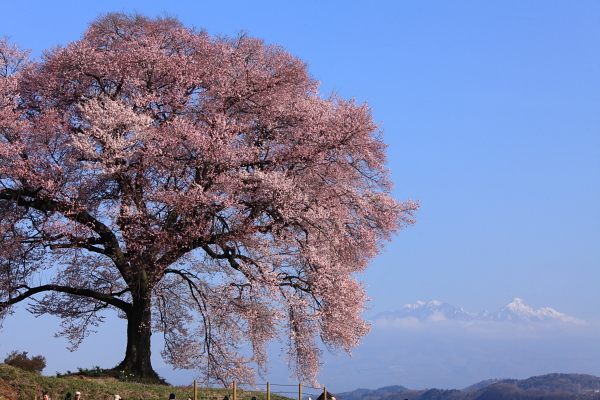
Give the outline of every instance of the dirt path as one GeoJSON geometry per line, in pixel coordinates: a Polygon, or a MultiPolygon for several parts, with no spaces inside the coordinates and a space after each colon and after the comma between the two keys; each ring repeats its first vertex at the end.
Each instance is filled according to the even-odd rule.
{"type": "Polygon", "coordinates": [[[0,400],[19,400],[16,390],[10,385],[7,382],[0,380],[0,400]]]}

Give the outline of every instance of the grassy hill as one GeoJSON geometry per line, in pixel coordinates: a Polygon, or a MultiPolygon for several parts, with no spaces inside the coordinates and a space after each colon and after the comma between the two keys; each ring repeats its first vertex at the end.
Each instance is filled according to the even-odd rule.
{"type": "MultiPolygon", "coordinates": [[[[125,400],[168,400],[170,393],[176,394],[176,398],[185,400],[189,396],[193,396],[193,387],[158,385],[152,385],[128,382],[121,382],[114,378],[107,379],[86,377],[82,375],[74,375],[60,378],[44,376],[24,371],[4,364],[0,364],[0,400],[40,400],[43,391],[48,391],[53,400],[65,399],[66,395],[69,391],[72,395],[77,391],[81,391],[83,400],[113,400],[113,395],[118,394],[125,400]]],[[[231,399],[233,394],[231,389],[198,388],[198,400],[222,400],[226,394],[231,399]]],[[[260,392],[243,391],[238,389],[237,394],[237,400],[250,400],[254,395],[259,400],[266,400],[266,393],[260,392]]],[[[271,393],[271,400],[282,400],[286,398],[271,393]]]]}
{"type": "Polygon", "coordinates": [[[380,388],[375,390],[365,389],[357,389],[351,392],[339,393],[338,398],[345,400],[365,400],[373,398],[379,398],[390,394],[402,392],[408,390],[405,386],[395,385],[393,386],[388,386],[380,388]]]}

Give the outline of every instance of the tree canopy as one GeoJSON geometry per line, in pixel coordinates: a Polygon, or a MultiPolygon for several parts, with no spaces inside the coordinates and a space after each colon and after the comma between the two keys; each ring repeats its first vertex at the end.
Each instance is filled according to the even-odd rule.
{"type": "Polygon", "coordinates": [[[128,321],[126,355],[117,368],[130,370],[142,376],[155,375],[150,362],[150,334],[161,333],[166,340],[162,356],[175,367],[196,369],[207,381],[250,382],[269,365],[265,347],[273,340],[280,340],[294,377],[314,381],[320,367],[320,342],[333,351],[350,351],[370,329],[361,316],[367,300],[363,284],[356,277],[399,229],[414,222],[415,201],[398,202],[390,196],[392,186],[385,163],[385,145],[367,105],[319,94],[317,81],[309,75],[306,64],[283,49],[244,35],[233,38],[213,38],[203,31],[185,27],[175,18],[111,13],[96,18],[80,40],[46,51],[41,61],[30,61],[26,53],[5,39],[0,42],[0,318],[8,315],[15,304],[29,299],[33,314],[53,314],[63,319],[62,333],[75,348],[111,308],[128,321]]]}

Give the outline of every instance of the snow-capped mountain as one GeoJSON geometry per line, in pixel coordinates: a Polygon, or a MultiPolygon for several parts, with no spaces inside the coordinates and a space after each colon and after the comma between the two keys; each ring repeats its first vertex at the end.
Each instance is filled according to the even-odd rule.
{"type": "Polygon", "coordinates": [[[496,313],[492,314],[488,314],[485,318],[486,320],[497,321],[512,321],[527,322],[551,320],[563,317],[565,314],[560,313],[550,308],[543,308],[535,310],[525,304],[522,299],[516,298],[513,301],[496,313]]]}
{"type": "Polygon", "coordinates": [[[447,303],[443,303],[434,300],[426,303],[422,301],[417,301],[413,304],[405,304],[401,309],[397,310],[384,312],[376,315],[373,319],[388,319],[414,317],[420,320],[448,319],[461,320],[474,320],[479,317],[475,314],[468,313],[463,307],[456,307],[447,303]]]}
{"type": "Polygon", "coordinates": [[[418,301],[412,304],[405,304],[401,309],[379,313],[372,320],[387,319],[406,318],[410,317],[422,320],[428,320],[432,321],[446,319],[452,320],[473,321],[500,321],[523,322],[537,322],[558,319],[566,316],[550,308],[543,308],[536,310],[526,305],[522,299],[516,298],[514,300],[497,312],[493,313],[486,311],[476,314],[470,313],[461,307],[456,307],[447,303],[442,303],[438,301],[432,301],[428,302],[418,301]]]}

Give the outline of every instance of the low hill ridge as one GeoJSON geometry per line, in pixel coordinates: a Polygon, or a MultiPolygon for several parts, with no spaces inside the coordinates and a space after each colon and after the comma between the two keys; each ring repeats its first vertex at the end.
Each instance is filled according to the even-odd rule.
{"type": "Polygon", "coordinates": [[[462,390],[444,390],[436,389],[414,390],[399,390],[404,386],[390,386],[376,390],[360,389],[350,392],[338,394],[338,400],[402,400],[406,399],[413,400],[509,400],[515,398],[526,400],[539,400],[543,399],[550,400],[573,400],[577,399],[600,400],[600,378],[592,375],[580,374],[569,374],[553,373],[520,380],[516,379],[489,379],[472,385],[462,390]],[[389,392],[379,396],[373,394],[389,392]]]}
{"type": "Polygon", "coordinates": [[[405,386],[395,385],[393,386],[388,386],[380,388],[375,390],[359,388],[351,392],[340,393],[337,398],[345,400],[354,400],[375,399],[383,397],[387,395],[406,391],[408,390],[405,386]]]}

